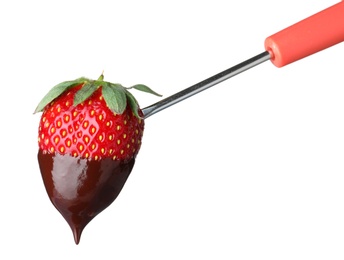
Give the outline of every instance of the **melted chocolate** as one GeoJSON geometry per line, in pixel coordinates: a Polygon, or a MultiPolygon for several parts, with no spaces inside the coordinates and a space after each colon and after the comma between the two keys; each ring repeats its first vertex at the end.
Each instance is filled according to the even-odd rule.
{"type": "Polygon", "coordinates": [[[111,160],[113,158],[105,158],[99,161],[79,158],[68,155],[53,154],[44,154],[40,149],[38,155],[38,159],[43,180],[48,195],[52,203],[69,224],[73,232],[75,243],[78,244],[80,240],[81,234],[86,225],[98,214],[111,204],[117,197],[124,185],[135,163],[135,158],[128,161],[111,160]]]}

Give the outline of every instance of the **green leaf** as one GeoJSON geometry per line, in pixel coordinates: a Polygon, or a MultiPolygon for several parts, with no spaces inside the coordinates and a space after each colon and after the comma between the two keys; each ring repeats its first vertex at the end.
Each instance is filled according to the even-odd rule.
{"type": "Polygon", "coordinates": [[[114,112],[118,114],[122,114],[126,108],[127,102],[125,90],[120,84],[113,84],[106,82],[104,82],[102,89],[102,94],[108,107],[114,112]]]}
{"type": "Polygon", "coordinates": [[[137,118],[141,118],[140,117],[138,113],[138,109],[139,109],[138,103],[135,98],[129,91],[125,91],[126,93],[127,99],[130,107],[132,111],[137,118]]]}
{"type": "Polygon", "coordinates": [[[68,89],[85,81],[87,79],[83,78],[81,78],[71,81],[67,81],[60,83],[52,88],[43,98],[38,105],[34,112],[35,113],[43,111],[44,108],[51,102],[58,97],[64,92],[68,89]]]}
{"type": "Polygon", "coordinates": [[[161,97],[163,95],[161,95],[157,93],[147,86],[142,84],[137,84],[127,89],[133,88],[137,90],[139,90],[145,92],[161,97]]]}
{"type": "Polygon", "coordinates": [[[83,102],[87,99],[94,93],[97,88],[97,86],[93,83],[95,82],[86,82],[81,89],[76,92],[74,98],[73,105],[76,106],[83,102]]]}
{"type": "Polygon", "coordinates": [[[110,83],[99,80],[97,80],[92,83],[95,85],[98,89],[98,87],[103,85],[104,84],[108,84],[110,83]]]}

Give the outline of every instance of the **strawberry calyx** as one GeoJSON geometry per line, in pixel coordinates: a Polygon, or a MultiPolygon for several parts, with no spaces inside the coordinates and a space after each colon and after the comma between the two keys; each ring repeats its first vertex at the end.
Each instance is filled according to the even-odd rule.
{"type": "Polygon", "coordinates": [[[46,106],[52,102],[61,95],[61,94],[74,87],[81,85],[80,89],[76,93],[74,97],[73,104],[75,106],[82,103],[87,99],[97,90],[101,87],[102,94],[106,103],[110,110],[117,114],[122,114],[126,108],[128,103],[132,111],[136,117],[140,118],[139,112],[139,108],[138,103],[134,96],[127,90],[134,89],[155,95],[160,97],[162,96],[151,89],[147,86],[142,84],[137,84],[133,86],[127,88],[122,86],[121,84],[104,81],[104,75],[102,74],[97,80],[93,80],[83,77],[74,80],[61,82],[53,87],[43,98],[39,103],[34,112],[35,113],[42,112],[46,106]]]}

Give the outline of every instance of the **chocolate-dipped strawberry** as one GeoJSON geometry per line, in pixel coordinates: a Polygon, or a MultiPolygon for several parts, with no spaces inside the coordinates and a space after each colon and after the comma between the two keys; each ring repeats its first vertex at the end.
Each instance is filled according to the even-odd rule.
{"type": "MultiPolygon", "coordinates": [[[[103,74],[96,80],[81,78],[71,81],[62,82],[51,89],[38,105],[34,113],[43,111],[39,126],[38,144],[39,144],[38,160],[45,188],[52,203],[70,225],[74,235],[75,243],[79,243],[81,234],[85,226],[98,214],[107,207],[116,199],[127,179],[134,165],[135,158],[140,148],[144,127],[144,122],[141,111],[136,100],[128,90],[119,84],[114,84],[103,80],[103,74]]],[[[145,85],[136,85],[132,88],[158,95],[145,85]]]]}

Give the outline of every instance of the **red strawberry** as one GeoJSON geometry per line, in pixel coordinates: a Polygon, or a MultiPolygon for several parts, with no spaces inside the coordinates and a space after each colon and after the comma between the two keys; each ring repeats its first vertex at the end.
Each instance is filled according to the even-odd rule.
{"type": "MultiPolygon", "coordinates": [[[[39,144],[38,160],[44,184],[49,197],[52,203],[70,225],[74,235],[75,243],[78,244],[84,227],[99,213],[107,207],[116,199],[127,179],[134,165],[135,158],[140,148],[144,127],[144,122],[141,111],[136,100],[128,90],[120,85],[103,81],[103,74],[97,81],[81,78],[76,80],[63,82],[55,86],[43,99],[38,106],[35,112],[43,111],[39,127],[38,145],[39,144]]],[[[159,95],[144,85],[136,85],[132,88],[159,95]]]]}

